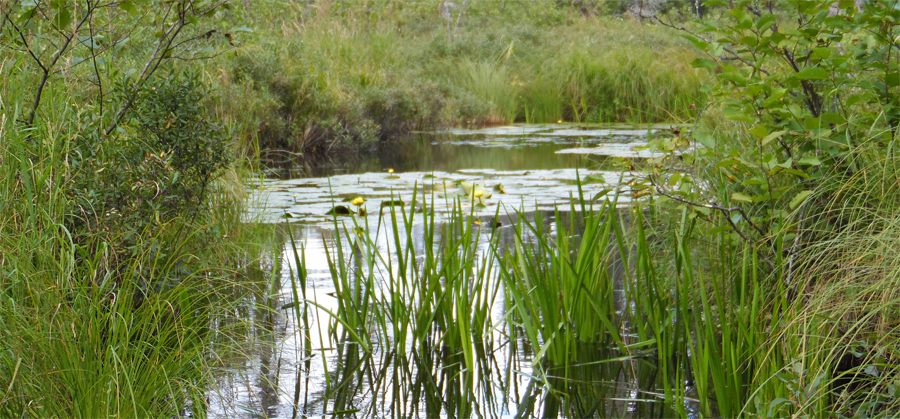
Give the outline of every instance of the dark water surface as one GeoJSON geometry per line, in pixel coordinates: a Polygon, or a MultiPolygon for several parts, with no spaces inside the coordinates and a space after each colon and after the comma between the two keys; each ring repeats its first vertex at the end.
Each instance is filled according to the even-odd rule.
{"type": "Polygon", "coordinates": [[[527,126],[490,128],[479,130],[453,130],[431,133],[418,133],[407,140],[381,144],[377,148],[359,153],[341,153],[326,160],[314,163],[305,162],[291,154],[275,151],[266,152],[262,158],[269,163],[270,170],[268,176],[283,179],[306,177],[324,177],[341,174],[376,173],[392,168],[399,172],[425,172],[438,171],[451,172],[461,169],[490,169],[501,171],[546,170],[577,167],[612,170],[616,168],[615,163],[610,157],[627,157],[629,153],[579,154],[556,154],[560,151],[609,144],[621,145],[635,142],[646,141],[647,137],[664,133],[664,126],[650,126],[642,128],[619,126],[603,127],[591,126],[533,125],[527,126]]]}

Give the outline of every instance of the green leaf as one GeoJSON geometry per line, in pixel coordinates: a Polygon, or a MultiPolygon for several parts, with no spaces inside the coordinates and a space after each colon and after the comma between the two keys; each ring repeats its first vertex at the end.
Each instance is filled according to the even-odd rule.
{"type": "Polygon", "coordinates": [[[724,115],[727,119],[739,122],[752,123],[754,122],[754,118],[745,112],[740,111],[738,112],[725,112],[724,115]]]}
{"type": "Polygon", "coordinates": [[[884,80],[887,85],[891,87],[895,87],[899,85],[900,85],[900,73],[896,72],[889,72],[885,74],[884,80]]]}
{"type": "Polygon", "coordinates": [[[870,99],[871,95],[868,93],[863,93],[861,94],[853,95],[848,98],[845,103],[848,106],[852,106],[856,104],[864,102],[870,99]]]}
{"type": "Polygon", "coordinates": [[[800,79],[817,80],[821,80],[829,78],[829,73],[825,70],[821,68],[817,67],[806,67],[794,75],[800,79]]]}
{"type": "Polygon", "coordinates": [[[606,183],[606,181],[602,174],[593,174],[585,177],[582,182],[585,184],[592,183],[606,183]]]}
{"type": "Polygon", "coordinates": [[[759,125],[748,131],[748,132],[758,138],[762,138],[766,137],[768,133],[768,129],[764,126],[763,125],[759,125]]]}
{"type": "Polygon", "coordinates": [[[55,26],[60,29],[65,28],[71,21],[71,14],[67,8],[62,8],[61,7],[52,21],[55,26]]]}
{"type": "Polygon", "coordinates": [[[254,31],[250,28],[246,27],[240,27],[232,30],[232,32],[252,32],[254,31]]]}
{"type": "Polygon", "coordinates": [[[817,47],[819,48],[814,48],[814,53],[818,56],[824,59],[825,59],[829,58],[831,54],[831,50],[829,48],[825,47],[817,47]]]}
{"type": "Polygon", "coordinates": [[[807,199],[814,191],[809,190],[805,190],[800,192],[790,201],[789,206],[791,209],[795,209],[807,199]]]}
{"type": "Polygon", "coordinates": [[[800,164],[816,166],[820,165],[823,163],[815,156],[807,156],[802,158],[797,162],[800,164]]]}
{"type": "Polygon", "coordinates": [[[605,196],[612,191],[609,189],[604,189],[602,190],[593,196],[592,201],[596,201],[605,196]]]}
{"type": "Polygon", "coordinates": [[[747,202],[754,202],[752,198],[749,196],[739,192],[736,192],[731,195],[731,199],[734,201],[747,202]]]}
{"type": "Polygon", "coordinates": [[[691,64],[693,68],[717,68],[718,66],[713,60],[707,59],[698,58],[693,60],[691,64]]]}
{"type": "Polygon", "coordinates": [[[846,123],[846,119],[838,113],[828,111],[830,112],[824,112],[821,117],[822,122],[834,124],[839,125],[846,123]]]}
{"type": "Polygon", "coordinates": [[[784,168],[783,171],[785,172],[805,179],[810,178],[810,175],[800,170],[795,169],[791,168],[784,168]]]}
{"type": "Polygon", "coordinates": [[[781,136],[787,132],[787,131],[783,130],[781,131],[777,131],[769,134],[763,138],[761,144],[764,146],[773,141],[780,138],[781,136]]]}
{"type": "Polygon", "coordinates": [[[702,132],[696,132],[696,131],[692,133],[693,139],[709,149],[714,149],[717,143],[716,139],[712,136],[706,133],[702,132]]]}
{"type": "Polygon", "coordinates": [[[768,14],[761,17],[756,23],[757,29],[763,32],[774,24],[777,17],[775,14],[768,14]]]}
{"type": "Polygon", "coordinates": [[[119,3],[119,7],[133,17],[138,15],[140,13],[139,12],[135,5],[133,1],[126,1],[119,3]]]}

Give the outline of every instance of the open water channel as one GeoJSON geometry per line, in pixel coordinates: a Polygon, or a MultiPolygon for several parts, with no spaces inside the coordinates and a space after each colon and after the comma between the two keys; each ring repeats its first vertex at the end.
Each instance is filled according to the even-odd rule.
{"type": "MultiPolygon", "coordinates": [[[[272,152],[269,167],[253,185],[248,221],[274,225],[271,257],[253,270],[272,286],[263,301],[251,301],[243,315],[253,326],[252,337],[240,356],[231,357],[209,399],[211,417],[279,418],[310,417],[536,417],[559,414],[610,417],[674,417],[673,403],[663,397],[652,356],[609,361],[621,356],[611,348],[589,346],[574,349],[595,360],[566,373],[579,378],[553,390],[536,378],[535,349],[505,321],[513,303],[492,279],[482,285],[495,291],[488,306],[493,327],[480,350],[477,377],[464,392],[474,397],[460,398],[458,377],[466,374],[445,354],[429,358],[420,353],[405,357],[395,349],[416,352],[414,347],[392,344],[393,334],[372,331],[370,354],[353,362],[366,364],[345,386],[353,391],[341,394],[330,391],[349,376],[340,372],[348,364],[348,345],[334,339],[343,327],[331,316],[340,309],[328,256],[334,259],[337,232],[355,231],[361,225],[386,262],[372,268],[386,290],[391,277],[387,265],[396,262],[392,229],[404,227],[389,221],[391,209],[414,217],[409,237],[418,255],[424,253],[427,216],[441,224],[456,206],[478,224],[479,251],[487,254],[491,235],[499,235],[499,242],[512,241],[511,226],[520,216],[532,220],[539,213],[548,232],[558,231],[552,216],[554,209],[566,210],[579,192],[575,177],[583,178],[582,193],[587,198],[616,196],[619,206],[629,203],[628,193],[614,192],[618,183],[631,180],[630,162],[654,156],[641,148],[650,136],[666,135],[668,126],[637,127],[560,125],[527,125],[425,133],[370,153],[342,156],[312,166],[289,154],[272,152]],[[574,410],[559,410],[553,401],[561,391],[579,406],[574,410]],[[296,315],[295,304],[305,294],[309,316],[305,321],[296,315]],[[295,293],[299,257],[306,272],[305,288],[295,293]],[[338,216],[327,214],[340,205],[355,214],[338,216]],[[364,202],[349,202],[359,196],[364,202]]],[[[346,241],[340,242],[347,255],[354,253],[346,241]]],[[[685,409],[692,410],[688,396],[685,409]]]]}

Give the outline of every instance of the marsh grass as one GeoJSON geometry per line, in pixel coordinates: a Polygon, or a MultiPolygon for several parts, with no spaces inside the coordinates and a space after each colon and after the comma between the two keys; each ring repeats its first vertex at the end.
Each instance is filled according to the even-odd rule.
{"type": "MultiPolygon", "coordinates": [[[[332,373],[330,391],[343,397],[340,407],[363,411],[466,415],[513,403],[521,415],[608,415],[616,412],[616,379],[623,374],[640,385],[636,398],[660,401],[636,404],[649,415],[724,417],[800,415],[810,417],[853,411],[886,418],[896,412],[896,322],[893,253],[885,248],[895,240],[896,215],[862,206],[843,207],[849,220],[865,219],[869,230],[850,225],[832,241],[821,242],[803,253],[804,272],[794,284],[785,283],[783,270],[776,277],[751,246],[734,240],[726,229],[710,235],[697,233],[710,222],[647,200],[619,209],[614,199],[598,204],[581,198],[553,214],[522,218],[489,234],[481,233],[460,205],[448,220],[441,222],[427,208],[420,215],[398,206],[382,216],[374,234],[371,226],[340,223],[328,254],[337,293],[343,308],[334,312],[328,344],[345,346],[336,361],[344,371],[332,373]],[[491,368],[492,353],[507,345],[512,348],[505,368],[491,368]],[[370,405],[348,404],[359,388],[374,388],[370,405]],[[514,396],[519,374],[529,378],[524,398],[514,396]],[[812,265],[811,259],[830,257],[834,264],[812,265]],[[387,245],[375,245],[381,234],[388,234],[387,245]]],[[[895,189],[892,167],[881,161],[872,165],[884,169],[878,177],[836,184],[848,195],[895,189]]]]}
{"type": "Polygon", "coordinates": [[[630,122],[637,123],[682,121],[694,116],[691,104],[701,107],[705,100],[699,89],[710,75],[689,65],[696,57],[688,43],[671,36],[661,27],[606,16],[585,17],[571,8],[551,6],[545,8],[514,1],[504,10],[490,2],[469,5],[462,25],[448,32],[445,20],[424,2],[395,7],[323,1],[308,9],[291,4],[267,1],[237,10],[235,24],[252,24],[255,32],[245,45],[207,65],[220,92],[216,106],[223,119],[240,124],[239,137],[250,144],[326,153],[346,145],[365,145],[371,141],[401,137],[413,131],[453,125],[488,125],[515,122],[554,123],[560,120],[580,122],[630,122]]]}

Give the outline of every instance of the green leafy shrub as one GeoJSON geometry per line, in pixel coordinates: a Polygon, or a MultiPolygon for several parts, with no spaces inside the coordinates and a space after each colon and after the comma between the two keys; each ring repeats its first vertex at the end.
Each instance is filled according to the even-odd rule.
{"type": "Polygon", "coordinates": [[[207,92],[196,74],[188,72],[152,81],[135,99],[136,105],[119,134],[102,142],[89,133],[80,137],[73,158],[75,188],[70,191],[76,208],[73,218],[78,231],[88,235],[104,231],[132,247],[149,226],[163,224],[176,218],[193,219],[198,214],[206,214],[209,209],[207,197],[212,181],[232,164],[233,159],[224,129],[210,119],[205,105],[207,92]]]}
{"type": "Polygon", "coordinates": [[[670,152],[669,170],[658,164],[643,186],[658,192],[658,202],[674,202],[684,211],[683,226],[704,219],[712,224],[699,235],[708,239],[723,235],[727,242],[750,247],[767,268],[761,272],[772,289],[772,316],[784,324],[783,332],[763,343],[774,348],[786,342],[795,342],[786,352],[802,371],[793,379],[783,379],[783,371],[766,371],[762,364],[752,364],[746,374],[759,378],[752,401],[747,395],[734,398],[716,394],[723,417],[746,413],[762,415],[896,417],[898,401],[893,380],[900,368],[894,355],[900,347],[895,330],[900,318],[895,311],[897,259],[882,244],[896,234],[897,158],[895,150],[900,116],[900,57],[897,53],[900,13],[895,1],[782,1],[778,7],[747,1],[707,1],[712,19],[681,33],[706,54],[692,64],[716,72],[717,85],[706,89],[715,104],[696,130],[652,142],[653,146],[670,152]],[[857,347],[878,348],[860,352],[857,347]]]}

